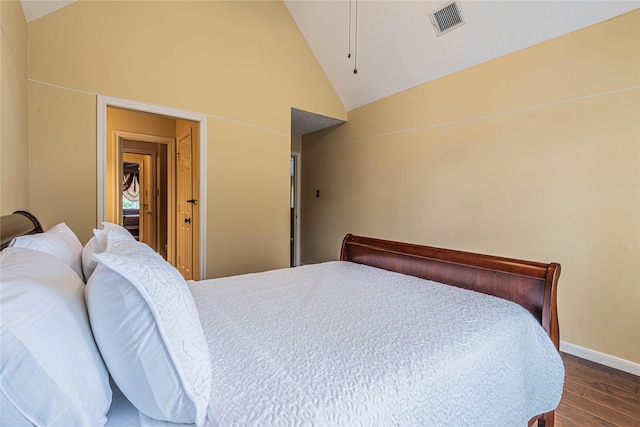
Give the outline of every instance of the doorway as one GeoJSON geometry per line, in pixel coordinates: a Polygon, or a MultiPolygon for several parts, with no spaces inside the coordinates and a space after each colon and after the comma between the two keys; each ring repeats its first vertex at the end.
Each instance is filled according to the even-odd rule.
{"type": "Polygon", "coordinates": [[[140,208],[142,203],[141,199],[140,182],[144,180],[141,176],[141,171],[144,167],[144,160],[133,157],[136,155],[128,155],[124,152],[122,168],[123,172],[122,185],[122,215],[123,221],[122,225],[133,235],[136,240],[140,240],[140,208]]]}
{"type": "Polygon", "coordinates": [[[114,189],[121,186],[124,155],[135,154],[145,156],[150,173],[148,181],[157,180],[148,190],[149,195],[148,206],[141,206],[139,212],[139,238],[150,239],[146,243],[153,247],[153,237],[155,233],[155,249],[177,268],[177,250],[180,240],[176,198],[177,177],[176,138],[186,129],[192,129],[192,160],[194,164],[191,175],[193,194],[188,200],[194,199],[194,206],[191,215],[193,237],[189,246],[192,260],[188,268],[192,279],[205,278],[205,251],[202,234],[206,234],[206,221],[202,213],[206,206],[206,170],[200,164],[206,156],[206,148],[199,142],[206,134],[206,116],[138,103],[98,96],[98,221],[111,221],[121,223],[123,216],[121,212],[123,202],[122,195],[114,196],[114,189]],[[162,132],[151,132],[148,124],[161,119],[172,123],[170,135],[174,138],[169,138],[166,129],[162,132]],[[126,119],[113,123],[113,110],[118,110],[126,119]],[[160,163],[166,158],[166,167],[160,163]],[[149,133],[136,133],[142,130],[149,133]],[[167,154],[158,154],[163,150],[167,154]]]}
{"type": "MultiPolygon", "coordinates": [[[[138,239],[152,248],[174,266],[175,240],[173,231],[175,214],[174,201],[174,164],[175,140],[171,138],[123,131],[113,131],[113,143],[109,145],[113,167],[107,170],[107,176],[109,181],[107,203],[108,208],[106,220],[124,226],[138,235],[138,239]],[[131,204],[124,192],[130,181],[133,183],[136,178],[139,188],[139,206],[137,211],[128,209],[131,204]],[[134,163],[139,168],[137,177],[133,177],[126,172],[135,172],[135,169],[125,170],[126,165],[134,163]],[[135,227],[136,219],[138,227],[135,227]]],[[[135,187],[133,193],[129,193],[130,199],[135,198],[135,187]]],[[[118,115],[112,117],[117,122],[118,115]]]]}
{"type": "Polygon", "coordinates": [[[160,254],[163,258],[167,260],[167,216],[168,212],[167,197],[167,174],[166,147],[149,143],[124,140],[122,150],[122,189],[121,210],[122,224],[138,240],[146,244],[160,254]],[[147,145],[148,149],[131,148],[143,144],[147,145]]]}

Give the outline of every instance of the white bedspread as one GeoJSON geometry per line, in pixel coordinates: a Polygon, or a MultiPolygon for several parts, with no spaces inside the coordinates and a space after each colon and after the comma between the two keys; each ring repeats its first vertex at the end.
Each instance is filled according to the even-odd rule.
{"type": "Polygon", "coordinates": [[[213,368],[213,389],[210,406],[220,426],[524,426],[532,416],[554,409],[561,398],[564,375],[562,361],[545,332],[528,312],[516,304],[494,297],[346,262],[332,262],[289,269],[190,283],[211,351],[213,368]]]}
{"type": "MultiPolygon", "coordinates": [[[[514,303],[477,293],[346,262],[332,262],[283,270],[189,283],[204,327],[211,353],[213,369],[213,389],[210,402],[211,426],[426,426],[524,426],[532,416],[554,409],[560,400],[564,377],[562,361],[545,332],[528,312],[514,303]]],[[[107,426],[148,427],[179,426],[151,419],[140,413],[116,390],[107,426]]]]}

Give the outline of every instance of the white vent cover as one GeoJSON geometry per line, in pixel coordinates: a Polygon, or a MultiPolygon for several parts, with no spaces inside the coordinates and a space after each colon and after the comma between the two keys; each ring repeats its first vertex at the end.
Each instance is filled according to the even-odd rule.
{"type": "Polygon", "coordinates": [[[465,22],[460,8],[456,2],[452,1],[432,12],[429,15],[435,30],[437,37],[464,24],[465,22]]]}

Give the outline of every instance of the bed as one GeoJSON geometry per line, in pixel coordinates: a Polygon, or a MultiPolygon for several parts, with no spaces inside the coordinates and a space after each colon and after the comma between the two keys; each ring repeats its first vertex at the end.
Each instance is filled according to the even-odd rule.
{"type": "MultiPolygon", "coordinates": [[[[561,266],[349,235],[342,242],[339,261],[217,279],[184,282],[151,251],[119,234],[116,225],[104,225],[84,248],[81,263],[94,263],[86,285],[86,319],[106,367],[97,373],[95,382],[109,392],[100,396],[109,410],[96,424],[116,426],[195,424],[202,425],[320,425],[527,425],[553,426],[555,409],[561,396],[565,373],[557,349],[560,342],[555,294],[561,266]],[[178,333],[174,348],[160,328],[160,350],[137,339],[121,342],[120,321],[137,328],[146,316],[132,308],[130,315],[107,305],[114,297],[111,291],[121,283],[124,290],[137,289],[146,303],[160,307],[147,316],[152,328],[163,322],[178,333]],[[149,357],[155,362],[158,352],[165,352],[172,368],[177,365],[175,378],[153,385],[155,375],[131,373],[132,362],[122,363],[122,350],[137,345],[138,354],[153,348],[149,357]],[[112,240],[91,256],[86,256],[92,244],[106,237],[112,240]],[[131,258],[141,257],[138,271],[130,271],[131,258]],[[179,389],[168,397],[158,394],[160,389],[179,389]],[[168,403],[158,409],[147,395],[168,403]],[[172,418],[173,424],[158,421],[187,413],[186,418],[172,418]],[[182,321],[184,312],[191,312],[191,323],[182,321]],[[169,415],[153,416],[167,406],[169,415]],[[175,289],[175,293],[167,297],[165,288],[175,289]]],[[[2,218],[2,242],[10,241],[16,236],[43,231],[34,216],[18,213],[2,218]],[[33,226],[10,231],[6,221],[24,223],[27,218],[33,226]]],[[[36,256],[17,247],[2,250],[3,270],[18,256],[36,256]]],[[[18,405],[3,382],[4,405],[18,405]]],[[[117,300],[115,307],[139,307],[126,300],[117,300]]],[[[3,347],[6,340],[3,317],[3,347]]],[[[98,385],[83,392],[93,393],[98,385]]],[[[148,369],[147,361],[139,369],[148,369]]]]}

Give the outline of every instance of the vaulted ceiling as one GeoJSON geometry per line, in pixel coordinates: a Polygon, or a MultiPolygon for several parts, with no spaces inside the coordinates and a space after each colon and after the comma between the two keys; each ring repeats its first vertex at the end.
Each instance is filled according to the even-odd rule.
{"type": "Polygon", "coordinates": [[[466,24],[437,37],[428,14],[449,2],[447,0],[431,1],[411,1],[395,0],[373,1],[362,0],[328,1],[284,0],[286,6],[348,111],[409,88],[509,53],[611,18],[639,7],[640,1],[575,1],[547,0],[458,1],[466,24]],[[357,74],[354,74],[355,59],[354,54],[357,47],[357,74]],[[352,58],[347,59],[350,38],[352,58]],[[351,38],[349,31],[350,9],[351,13],[351,38]]]}
{"type": "MultiPolygon", "coordinates": [[[[409,88],[509,53],[611,18],[640,7],[640,1],[608,0],[498,0],[457,0],[465,22],[460,27],[437,37],[428,15],[449,1],[361,0],[283,0],[287,8],[347,110],[351,110],[409,88]]],[[[30,22],[69,4],[74,1],[59,1],[21,0],[26,19],[30,22]]]]}

